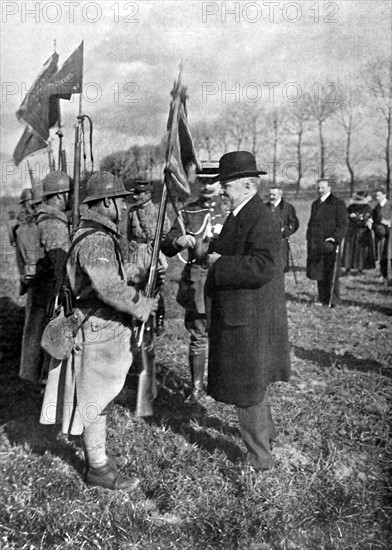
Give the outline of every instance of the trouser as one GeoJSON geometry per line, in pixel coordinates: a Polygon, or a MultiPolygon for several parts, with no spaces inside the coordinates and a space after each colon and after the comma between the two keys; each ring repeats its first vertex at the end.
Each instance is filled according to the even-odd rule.
{"type": "Polygon", "coordinates": [[[276,437],[276,433],[269,403],[265,400],[259,404],[248,407],[236,407],[240,428],[240,432],[248,452],[246,458],[247,463],[256,469],[263,470],[271,469],[274,465],[274,461],[270,449],[270,442],[276,437]]]}
{"type": "MultiPolygon", "coordinates": [[[[324,261],[323,278],[317,281],[318,291],[318,297],[321,302],[325,304],[329,304],[333,283],[333,279],[335,259],[335,255],[334,253],[327,256],[324,261]]],[[[332,303],[340,303],[340,285],[339,281],[341,266],[341,260],[340,253],[337,261],[337,265],[334,289],[332,300],[332,303]]]]}

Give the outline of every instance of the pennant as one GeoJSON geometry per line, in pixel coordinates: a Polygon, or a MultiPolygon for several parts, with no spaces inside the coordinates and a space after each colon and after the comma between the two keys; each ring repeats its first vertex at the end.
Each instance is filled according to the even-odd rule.
{"type": "Polygon", "coordinates": [[[16,166],[18,166],[23,159],[29,155],[39,150],[47,147],[47,143],[42,139],[40,135],[35,132],[30,128],[27,125],[24,132],[17,145],[13,154],[13,158],[16,166]]]}
{"type": "Polygon", "coordinates": [[[72,94],[78,93],[82,93],[83,83],[83,56],[84,44],[83,40],[78,47],[64,63],[58,72],[53,77],[46,87],[46,96],[49,98],[54,98],[70,100],[72,94]]]}
{"type": "Polygon", "coordinates": [[[43,140],[47,140],[49,136],[49,109],[47,96],[45,91],[45,87],[57,71],[58,61],[58,55],[55,51],[50,58],[46,62],[43,68],[26,95],[20,107],[16,113],[18,120],[23,121],[31,127],[43,140]]]}
{"type": "Polygon", "coordinates": [[[181,85],[180,80],[181,74],[179,79],[175,85],[172,94],[173,98],[171,102],[169,117],[167,127],[169,135],[166,157],[166,169],[170,172],[172,181],[179,190],[188,195],[192,195],[188,180],[188,172],[191,165],[195,165],[199,167],[196,150],[192,137],[187,117],[186,101],[187,97],[186,92],[186,87],[181,85]]]}

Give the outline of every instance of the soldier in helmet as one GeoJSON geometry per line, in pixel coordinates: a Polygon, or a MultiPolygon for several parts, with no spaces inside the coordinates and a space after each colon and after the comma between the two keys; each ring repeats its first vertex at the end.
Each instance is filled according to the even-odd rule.
{"type": "Polygon", "coordinates": [[[97,172],[88,179],[83,203],[88,207],[81,217],[81,221],[73,238],[67,263],[68,281],[74,304],[74,312],[79,320],[74,346],[70,357],[63,362],[52,359],[41,415],[41,423],[49,424],[61,421],[63,432],[82,436],[86,458],[86,480],[88,484],[113,489],[134,489],[139,479],[120,474],[113,460],[106,453],[106,411],[108,406],[121,390],[133,359],[130,346],[132,319],[145,322],[156,308],[157,300],[144,297],[135,287],[127,285],[127,280],[139,285],[142,274],[135,269],[126,273],[119,242],[121,236],[116,227],[126,210],[125,197],[129,193],[115,176],[107,172],[97,172]]]}
{"type": "MultiPolygon", "coordinates": [[[[16,264],[21,278],[24,274],[24,265],[23,256],[21,252],[23,238],[22,234],[28,234],[30,225],[34,223],[33,212],[34,214],[33,208],[31,204],[32,200],[32,191],[29,187],[22,190],[19,202],[20,208],[17,217],[17,221],[13,228],[13,234],[16,251],[16,264]],[[19,234],[19,246],[18,243],[18,232],[19,234]]],[[[26,289],[21,283],[20,294],[22,295],[26,293],[26,289]]]]}
{"type": "Polygon", "coordinates": [[[219,174],[219,166],[218,162],[203,161],[201,170],[197,172],[196,182],[199,186],[199,198],[181,210],[178,217],[166,238],[162,243],[162,250],[169,258],[188,249],[188,257],[182,273],[177,299],[178,303],[185,308],[185,326],[190,335],[189,354],[189,360],[192,379],[192,390],[187,402],[192,403],[197,403],[203,395],[204,372],[207,358],[207,342],[208,344],[206,313],[204,299],[204,286],[207,275],[207,267],[205,263],[207,252],[211,239],[218,235],[226,218],[226,211],[219,195],[220,183],[212,180],[219,174]]]}
{"type": "MultiPolygon", "coordinates": [[[[26,244],[23,251],[24,261],[24,270],[23,283],[28,287],[25,322],[22,343],[21,361],[19,374],[21,378],[34,383],[46,378],[48,362],[41,348],[41,337],[48,319],[48,313],[49,305],[55,294],[57,285],[62,279],[67,252],[69,248],[69,225],[67,216],[65,212],[70,188],[70,179],[64,172],[55,171],[49,173],[42,182],[42,196],[45,200],[36,211],[35,227],[31,227],[23,240],[26,244]]],[[[39,198],[38,192],[34,200],[39,198]]]]}
{"type": "MultiPolygon", "coordinates": [[[[141,263],[149,263],[151,256],[151,246],[154,239],[158,215],[158,208],[152,201],[152,185],[148,182],[144,180],[136,180],[133,189],[134,204],[129,211],[127,229],[127,239],[131,245],[131,249],[137,250],[137,254],[141,263]]],[[[162,333],[164,329],[164,319],[165,309],[163,296],[159,294],[159,307],[156,315],[157,333],[162,333]]],[[[163,235],[167,234],[170,228],[170,221],[166,214],[163,229],[163,235]]],[[[165,257],[161,254],[160,261],[163,268],[167,270],[167,263],[165,257]]]]}
{"type": "Polygon", "coordinates": [[[43,203],[43,183],[42,181],[37,183],[36,184],[32,192],[32,198],[31,205],[36,213],[43,203]]]}

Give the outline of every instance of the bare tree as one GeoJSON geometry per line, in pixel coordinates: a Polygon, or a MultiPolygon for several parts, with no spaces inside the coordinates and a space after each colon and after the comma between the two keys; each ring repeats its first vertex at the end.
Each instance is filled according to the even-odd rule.
{"type": "Polygon", "coordinates": [[[354,192],[355,178],[352,154],[352,140],[354,132],[360,127],[363,118],[361,109],[362,105],[361,90],[359,84],[352,80],[347,80],[343,83],[339,83],[339,98],[338,123],[344,128],[346,136],[345,155],[345,162],[350,175],[350,195],[353,196],[354,192]]]}
{"type": "Polygon", "coordinates": [[[296,156],[297,171],[296,190],[296,196],[299,192],[303,175],[303,138],[309,122],[309,111],[305,103],[300,101],[291,104],[287,112],[287,116],[285,124],[285,129],[288,134],[295,136],[296,156]]]}
{"type": "Polygon", "coordinates": [[[303,100],[308,112],[310,118],[314,120],[317,124],[320,150],[320,177],[325,178],[325,166],[327,158],[327,152],[325,130],[325,125],[328,119],[330,119],[336,112],[338,108],[338,99],[331,99],[327,96],[321,95],[314,97],[307,93],[303,100]]]}
{"type": "Polygon", "coordinates": [[[367,85],[369,93],[375,100],[376,109],[381,115],[385,121],[385,148],[386,176],[386,189],[389,197],[390,196],[391,178],[391,157],[392,135],[392,61],[391,57],[384,56],[379,58],[368,65],[366,73],[367,85]]]}
{"type": "Polygon", "coordinates": [[[215,147],[215,137],[213,128],[213,124],[207,121],[203,120],[195,124],[192,128],[192,135],[197,149],[200,156],[200,151],[206,151],[208,160],[211,160],[213,151],[215,147]]]}
{"type": "Polygon", "coordinates": [[[266,119],[265,133],[267,137],[272,145],[272,183],[276,185],[276,180],[278,164],[278,152],[280,140],[284,132],[284,124],[286,116],[286,111],[284,107],[277,107],[273,106],[266,115],[266,119]]]}

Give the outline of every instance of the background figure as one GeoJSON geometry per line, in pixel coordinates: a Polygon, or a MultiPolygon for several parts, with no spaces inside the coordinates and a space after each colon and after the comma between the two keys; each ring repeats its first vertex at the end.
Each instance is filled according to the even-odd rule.
{"type": "Polygon", "coordinates": [[[276,186],[271,186],[269,190],[269,200],[266,204],[278,221],[281,229],[283,241],[283,250],[282,248],[284,272],[287,273],[290,269],[290,258],[289,249],[290,245],[289,241],[289,237],[297,231],[299,227],[299,223],[294,206],[287,202],[282,197],[283,192],[282,189],[276,186]]]}
{"type": "MultiPolygon", "coordinates": [[[[130,253],[133,257],[137,255],[141,265],[149,265],[151,259],[152,249],[152,244],[155,237],[156,226],[158,215],[159,207],[152,202],[152,184],[144,180],[136,180],[133,189],[133,195],[135,203],[129,210],[127,223],[126,236],[131,248],[130,253]]],[[[162,333],[164,329],[165,306],[163,295],[159,292],[159,302],[158,309],[156,313],[156,330],[158,335],[162,333]]],[[[163,231],[163,239],[170,229],[170,220],[165,212],[165,217],[163,231]]],[[[167,262],[164,256],[160,254],[159,262],[165,271],[167,268],[167,262]]]]}
{"type": "Polygon", "coordinates": [[[282,241],[280,228],[269,209],[264,205],[258,194],[259,174],[266,174],[257,169],[254,156],[245,150],[224,154],[220,161],[220,179],[223,196],[229,201],[231,213],[227,219],[217,240],[212,243],[211,252],[208,256],[209,269],[206,284],[206,296],[211,305],[211,315],[209,331],[208,392],[217,401],[236,405],[241,434],[248,451],[246,458],[248,464],[258,470],[270,469],[274,464],[270,449],[270,441],[276,436],[269,404],[264,400],[268,385],[276,381],[288,381],[290,373],[290,355],[287,328],[287,319],[282,258],[282,241]]]}
{"type": "Polygon", "coordinates": [[[340,303],[340,294],[339,285],[341,252],[337,256],[336,251],[346,234],[348,226],[348,216],[344,201],[333,195],[328,180],[324,179],[319,181],[318,188],[319,199],[313,202],[311,208],[311,214],[306,234],[307,244],[307,277],[312,280],[316,280],[318,287],[318,299],[317,304],[328,305],[330,300],[333,283],[334,266],[337,261],[336,279],[332,299],[332,306],[340,303]]]}
{"type": "Polygon", "coordinates": [[[370,195],[364,191],[359,191],[350,202],[347,210],[349,219],[349,224],[348,229],[344,243],[342,258],[342,265],[348,274],[352,269],[357,270],[359,274],[364,270],[374,269],[375,265],[374,245],[373,236],[371,229],[372,225],[372,210],[369,204],[372,199],[370,195]]]}
{"type": "Polygon", "coordinates": [[[219,195],[220,185],[219,181],[212,181],[219,173],[219,162],[203,161],[201,169],[197,173],[196,183],[199,187],[199,197],[196,201],[189,204],[179,212],[179,217],[162,243],[162,250],[167,256],[172,257],[184,250],[188,250],[188,256],[186,264],[182,272],[177,298],[178,303],[185,308],[185,326],[190,335],[189,350],[189,359],[192,381],[192,391],[187,401],[191,403],[198,402],[203,394],[203,382],[207,356],[208,338],[206,328],[206,314],[204,298],[204,287],[207,275],[206,257],[210,241],[219,234],[227,214],[219,195]]]}
{"type": "Polygon", "coordinates": [[[23,282],[27,288],[26,312],[22,343],[21,361],[19,374],[21,378],[33,382],[37,382],[46,378],[49,361],[48,357],[41,348],[41,338],[48,319],[50,304],[54,297],[56,290],[56,285],[60,283],[63,277],[66,257],[69,246],[69,225],[67,216],[65,212],[70,188],[70,180],[66,173],[59,171],[49,173],[44,179],[42,197],[47,201],[38,208],[35,220],[31,225],[23,227],[23,248],[22,253],[24,265],[24,272],[23,282]]]}
{"type": "Polygon", "coordinates": [[[10,245],[14,247],[16,246],[16,242],[15,229],[18,223],[15,211],[9,211],[8,214],[9,219],[8,220],[7,226],[9,241],[10,245]]]}
{"type": "Polygon", "coordinates": [[[373,210],[373,228],[375,236],[376,255],[376,259],[379,260],[380,272],[385,284],[388,284],[388,279],[391,278],[392,259],[391,246],[391,235],[392,203],[387,198],[385,190],[381,188],[376,193],[377,204],[373,210]]]}

